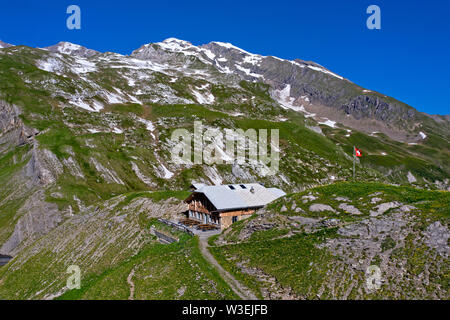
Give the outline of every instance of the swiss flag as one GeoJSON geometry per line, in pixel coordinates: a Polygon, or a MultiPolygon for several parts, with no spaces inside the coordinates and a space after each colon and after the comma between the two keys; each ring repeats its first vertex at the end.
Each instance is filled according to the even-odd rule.
{"type": "Polygon", "coordinates": [[[355,146],[355,156],[357,157],[361,157],[362,155],[361,151],[357,148],[355,146]]]}

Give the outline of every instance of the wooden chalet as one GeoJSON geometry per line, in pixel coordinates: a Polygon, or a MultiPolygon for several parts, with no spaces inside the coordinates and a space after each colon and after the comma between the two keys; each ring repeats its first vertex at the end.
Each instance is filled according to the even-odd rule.
{"type": "Polygon", "coordinates": [[[192,194],[184,201],[188,204],[187,217],[188,220],[196,221],[203,225],[210,225],[217,228],[224,229],[228,227],[233,223],[246,218],[253,214],[256,210],[286,194],[281,190],[276,188],[266,188],[262,185],[257,183],[249,184],[236,184],[209,186],[202,184],[192,184],[192,194]]]}

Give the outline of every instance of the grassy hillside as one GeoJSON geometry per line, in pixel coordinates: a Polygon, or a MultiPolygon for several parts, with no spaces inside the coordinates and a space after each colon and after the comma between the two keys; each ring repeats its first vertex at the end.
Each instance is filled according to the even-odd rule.
{"type": "MultiPolygon", "coordinates": [[[[113,199],[107,202],[93,214],[80,214],[76,215],[24,250],[7,265],[0,268],[0,298],[5,299],[126,299],[130,298],[137,299],[234,299],[238,298],[222,279],[214,268],[204,259],[199,250],[197,238],[178,232],[159,222],[152,217],[178,213],[179,199],[173,198],[173,193],[151,193],[130,194],[113,199]],[[81,288],[70,290],[66,289],[66,282],[69,276],[66,272],[69,265],[79,265],[81,272],[81,288]],[[160,244],[151,231],[152,227],[180,240],[171,244],[160,244]]],[[[177,197],[184,193],[175,193],[177,197]]]]}
{"type": "MultiPolygon", "coordinates": [[[[130,282],[134,284],[134,291],[133,298],[139,300],[190,299],[234,299],[238,298],[222,279],[214,268],[208,264],[201,254],[198,247],[198,239],[182,233],[171,232],[174,236],[179,237],[180,241],[171,245],[154,243],[148,244],[138,254],[111,268],[98,275],[87,275],[83,280],[81,289],[74,289],[57,298],[61,300],[70,299],[130,299],[130,282]]],[[[170,232],[164,225],[154,222],[152,223],[158,228],[170,232]]]]}
{"type": "Polygon", "coordinates": [[[418,299],[449,298],[449,278],[448,249],[443,249],[430,239],[432,226],[439,226],[448,233],[450,213],[450,192],[420,190],[407,187],[397,187],[374,183],[338,183],[287,196],[270,205],[266,212],[236,224],[221,236],[211,240],[212,252],[225,268],[250,287],[262,298],[341,299],[418,299]],[[383,282],[379,290],[367,290],[366,271],[371,264],[381,268],[383,282]],[[389,203],[393,206],[377,216],[377,205],[389,203]],[[324,211],[314,211],[314,204],[328,205],[324,211]],[[349,213],[354,210],[349,205],[359,210],[359,214],[349,213]]]}

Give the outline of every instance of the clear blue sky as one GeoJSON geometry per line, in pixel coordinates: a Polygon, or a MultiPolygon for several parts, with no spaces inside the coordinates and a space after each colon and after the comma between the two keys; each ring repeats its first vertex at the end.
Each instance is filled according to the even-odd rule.
{"type": "Polygon", "coordinates": [[[110,51],[126,54],[146,43],[157,42],[169,37],[174,37],[189,41],[196,45],[216,41],[230,42],[250,52],[290,59],[312,60],[364,87],[392,96],[409,104],[419,110],[429,113],[450,114],[450,1],[444,0],[415,1],[411,0],[349,0],[341,1],[331,0],[291,1],[281,0],[199,1],[195,0],[147,1],[129,0],[125,1],[37,0],[21,1],[3,1],[0,5],[0,39],[9,43],[43,47],[62,41],[68,41],[101,51],[110,51]],[[66,7],[76,3],[81,9],[81,30],[67,30],[66,25],[66,7]],[[381,9],[381,30],[367,30],[366,25],[366,7],[376,3],[381,9]]]}

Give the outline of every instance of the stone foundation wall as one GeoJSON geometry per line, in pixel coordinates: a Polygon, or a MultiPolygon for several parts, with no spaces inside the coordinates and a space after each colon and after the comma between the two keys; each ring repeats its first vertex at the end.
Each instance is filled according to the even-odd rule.
{"type": "MultiPolygon", "coordinates": [[[[232,220],[233,216],[221,216],[221,229],[225,229],[229,227],[233,223],[232,220]]],[[[250,217],[252,215],[250,214],[246,214],[244,215],[237,215],[237,221],[239,221],[250,217]]]]}

